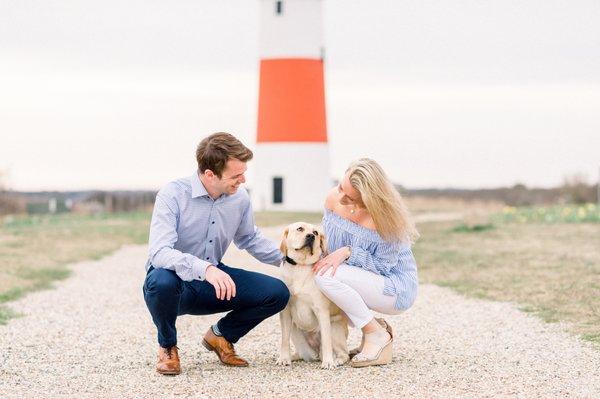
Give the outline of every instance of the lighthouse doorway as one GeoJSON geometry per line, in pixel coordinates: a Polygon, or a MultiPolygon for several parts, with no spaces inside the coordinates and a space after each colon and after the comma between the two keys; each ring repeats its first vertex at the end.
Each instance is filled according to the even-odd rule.
{"type": "Polygon", "coordinates": [[[273,203],[276,204],[282,204],[283,202],[283,178],[281,177],[274,177],[273,180],[273,203]]]}

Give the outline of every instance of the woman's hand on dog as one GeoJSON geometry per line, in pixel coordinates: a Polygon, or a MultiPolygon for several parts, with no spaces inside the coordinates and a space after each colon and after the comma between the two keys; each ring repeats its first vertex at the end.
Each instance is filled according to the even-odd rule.
{"type": "Polygon", "coordinates": [[[331,276],[335,275],[335,273],[340,264],[341,264],[350,257],[350,247],[341,247],[318,261],[313,265],[312,270],[315,274],[323,276],[329,269],[332,269],[331,276]]]}
{"type": "Polygon", "coordinates": [[[216,293],[216,297],[222,300],[226,299],[229,300],[236,295],[236,289],[235,284],[229,275],[223,271],[219,269],[213,265],[209,265],[206,271],[205,276],[205,280],[214,286],[216,293]]]}

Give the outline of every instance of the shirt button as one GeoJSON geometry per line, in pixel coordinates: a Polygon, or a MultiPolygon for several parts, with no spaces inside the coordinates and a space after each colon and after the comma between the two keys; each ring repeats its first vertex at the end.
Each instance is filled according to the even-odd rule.
{"type": "Polygon", "coordinates": [[[212,243],[213,241],[214,240],[209,240],[209,243],[212,243]]]}
{"type": "Polygon", "coordinates": [[[214,222],[213,220],[211,224],[215,224],[215,220],[214,222]]]}
{"type": "Polygon", "coordinates": [[[211,258],[207,257],[206,260],[209,260],[211,258]]]}

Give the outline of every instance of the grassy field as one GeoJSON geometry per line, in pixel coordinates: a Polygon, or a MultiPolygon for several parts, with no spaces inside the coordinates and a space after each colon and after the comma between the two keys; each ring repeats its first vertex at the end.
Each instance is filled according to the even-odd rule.
{"type": "MultiPolygon", "coordinates": [[[[516,302],[523,311],[534,313],[549,322],[564,321],[571,323],[573,333],[581,335],[585,339],[600,345],[600,209],[595,205],[542,208],[482,208],[475,219],[467,218],[468,222],[433,222],[419,224],[421,238],[415,246],[421,281],[445,286],[467,295],[487,299],[516,302]]],[[[68,263],[87,259],[98,259],[126,244],[146,244],[150,217],[150,213],[134,213],[90,216],[68,215],[16,217],[5,218],[0,226],[0,324],[15,316],[5,304],[31,291],[50,287],[53,280],[66,278],[69,274],[68,263]]],[[[259,213],[255,214],[257,224],[262,227],[280,225],[299,220],[316,223],[320,221],[322,215],[314,213],[259,213]]]]}
{"type": "Polygon", "coordinates": [[[70,272],[66,265],[73,262],[89,259],[98,259],[114,251],[125,244],[141,244],[147,242],[150,215],[146,213],[130,213],[126,214],[100,215],[90,216],[63,214],[48,216],[30,216],[6,217],[0,226],[0,324],[4,323],[6,319],[15,315],[9,308],[1,304],[19,298],[29,292],[50,287],[53,280],[63,279],[69,276],[70,272]]]}
{"type": "Polygon", "coordinates": [[[477,224],[468,225],[460,223],[428,223],[420,225],[421,238],[415,247],[421,281],[448,287],[467,295],[487,299],[516,302],[523,311],[534,313],[548,322],[565,321],[571,323],[571,331],[600,346],[600,226],[597,207],[588,206],[586,212],[579,212],[577,207],[552,208],[551,210],[509,208],[500,214],[491,215],[487,220],[477,224]]]}

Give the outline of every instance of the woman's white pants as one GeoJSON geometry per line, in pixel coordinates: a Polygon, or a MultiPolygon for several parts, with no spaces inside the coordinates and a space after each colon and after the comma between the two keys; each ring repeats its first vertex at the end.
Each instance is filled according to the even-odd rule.
{"type": "Polygon", "coordinates": [[[373,319],[372,310],[386,314],[400,314],[402,310],[395,309],[396,296],[383,295],[385,277],[358,267],[341,264],[336,271],[334,276],[331,276],[331,268],[323,276],[315,275],[315,280],[321,291],[346,314],[351,324],[358,328],[362,328],[373,319]]]}

